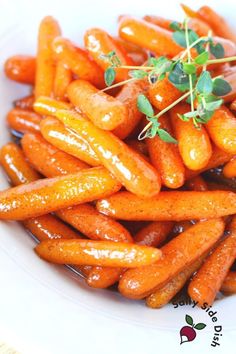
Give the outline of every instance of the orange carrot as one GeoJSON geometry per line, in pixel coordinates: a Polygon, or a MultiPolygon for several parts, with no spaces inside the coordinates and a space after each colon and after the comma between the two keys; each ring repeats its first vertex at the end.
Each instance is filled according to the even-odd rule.
{"type": "MultiPolygon", "coordinates": [[[[166,187],[171,188],[177,188],[181,187],[184,183],[185,175],[185,169],[176,144],[171,144],[163,141],[158,135],[150,139],[146,139],[146,143],[148,148],[150,158],[153,165],[160,173],[162,182],[166,187]]],[[[172,135],[171,126],[170,127],[169,116],[165,115],[159,118],[159,122],[161,123],[161,127],[167,131],[172,135]]]]}
{"type": "Polygon", "coordinates": [[[17,108],[28,110],[33,110],[34,96],[32,95],[28,95],[30,96],[26,96],[22,98],[18,99],[13,102],[14,107],[17,108]]]}
{"type": "Polygon", "coordinates": [[[69,86],[67,91],[70,101],[86,115],[94,124],[102,129],[109,130],[113,130],[122,123],[129,119],[129,114],[127,106],[114,97],[110,96],[104,92],[100,91],[93,86],[88,82],[81,80],[75,80],[69,86]]]}
{"type": "Polygon", "coordinates": [[[40,24],[38,38],[38,45],[36,61],[36,68],[35,91],[35,96],[38,97],[42,95],[48,96],[52,96],[53,92],[53,87],[55,75],[55,65],[53,52],[52,47],[52,43],[55,37],[59,36],[61,32],[58,24],[56,20],[49,16],[43,19],[40,24]]]}
{"type": "Polygon", "coordinates": [[[102,130],[94,126],[91,122],[87,121],[81,116],[71,111],[62,111],[57,111],[56,115],[65,125],[77,132],[85,138],[97,155],[102,163],[129,191],[142,197],[150,197],[159,193],[161,187],[159,174],[157,172],[149,163],[127,145],[110,132],[102,130]]]}
{"type": "Polygon", "coordinates": [[[29,110],[14,108],[7,115],[7,123],[10,128],[14,130],[18,131],[22,133],[33,132],[39,132],[40,130],[40,123],[42,119],[42,117],[38,114],[29,110]]]}
{"type": "Polygon", "coordinates": [[[33,85],[35,81],[36,64],[35,57],[23,55],[18,55],[11,57],[5,62],[4,69],[6,76],[10,79],[20,83],[33,85]]]}
{"type": "Polygon", "coordinates": [[[162,254],[161,260],[155,264],[145,267],[128,270],[122,277],[119,283],[119,290],[121,294],[129,298],[138,299],[144,298],[165,285],[168,281],[194,262],[214,245],[223,233],[224,229],[224,222],[220,219],[213,219],[197,223],[186,231],[175,238],[161,248],[162,254]]]}
{"type": "Polygon", "coordinates": [[[146,50],[134,44],[124,40],[118,37],[112,39],[116,40],[114,41],[117,43],[122,47],[127,54],[127,56],[131,59],[135,66],[136,65],[143,65],[146,61],[148,59],[148,55],[146,50]]]}
{"type": "Polygon", "coordinates": [[[230,271],[227,275],[221,287],[221,291],[227,295],[234,294],[236,293],[236,272],[234,271],[230,271]]]}
{"type": "Polygon", "coordinates": [[[170,221],[164,222],[160,222],[156,221],[158,222],[153,222],[149,224],[143,228],[135,235],[134,240],[135,243],[148,246],[157,247],[163,243],[172,229],[174,224],[170,221]]]}
{"type": "MultiPolygon", "coordinates": [[[[108,33],[101,29],[97,28],[93,28],[88,30],[87,30],[84,36],[84,43],[86,48],[90,54],[100,67],[105,71],[110,65],[109,61],[106,60],[102,57],[113,51],[114,51],[120,60],[121,65],[134,65],[133,61],[129,58],[126,52],[108,33]]],[[[116,70],[116,81],[118,82],[123,81],[128,79],[128,71],[124,69],[118,68],[114,70],[116,70]]]]}
{"type": "Polygon", "coordinates": [[[112,285],[119,281],[120,277],[124,273],[125,269],[123,268],[106,267],[94,266],[90,272],[89,273],[86,280],[87,283],[90,287],[102,289],[107,288],[112,285]]]}
{"type": "Polygon", "coordinates": [[[232,178],[236,177],[236,157],[235,157],[227,163],[224,167],[223,169],[223,173],[226,178],[232,178]]]}
{"type": "Polygon", "coordinates": [[[204,191],[208,190],[207,184],[203,178],[199,175],[199,176],[194,177],[186,182],[186,186],[189,190],[196,191],[204,191]]]}
{"type": "Polygon", "coordinates": [[[60,101],[44,96],[40,96],[34,103],[33,105],[33,109],[38,113],[42,115],[53,115],[57,110],[62,109],[71,109],[72,107],[72,105],[71,104],[66,102],[60,101]]]}
{"type": "Polygon", "coordinates": [[[129,140],[127,143],[128,145],[136,151],[140,153],[143,156],[148,157],[148,152],[147,145],[144,141],[136,140],[129,140]]]}
{"type": "Polygon", "coordinates": [[[72,80],[72,73],[70,69],[68,69],[63,61],[59,61],[57,64],[56,69],[54,84],[54,97],[58,99],[59,100],[65,100],[66,98],[66,91],[68,86],[72,80]]]}
{"type": "Polygon", "coordinates": [[[189,111],[188,105],[183,103],[178,105],[171,110],[171,118],[176,138],[178,142],[179,151],[184,163],[189,169],[194,170],[198,170],[204,168],[208,163],[211,157],[212,153],[212,149],[210,141],[206,131],[202,125],[201,129],[196,129],[194,125],[192,120],[188,121],[184,121],[179,118],[178,114],[183,114],[189,111]]]}
{"type": "Polygon", "coordinates": [[[222,191],[206,191],[202,192],[192,191],[167,191],[163,192],[160,192],[158,196],[147,199],[143,199],[128,192],[120,192],[111,196],[108,198],[98,201],[97,206],[98,211],[104,214],[121,220],[170,221],[186,220],[219,217],[236,213],[236,194],[232,192],[222,191]]]}
{"type": "Polygon", "coordinates": [[[65,66],[81,79],[87,80],[99,88],[103,88],[105,84],[103,76],[103,72],[99,66],[97,65],[95,61],[91,60],[87,52],[80,48],[75,46],[70,40],[60,37],[53,40],[53,50],[58,61],[62,60],[65,66]]]}
{"type": "Polygon", "coordinates": [[[188,293],[193,300],[197,302],[200,307],[206,302],[208,306],[212,304],[215,298],[217,293],[220,289],[227,274],[236,257],[236,217],[234,217],[229,227],[229,236],[221,242],[218,246],[206,260],[204,264],[197,273],[192,280],[189,285],[188,289],[188,293]]]}

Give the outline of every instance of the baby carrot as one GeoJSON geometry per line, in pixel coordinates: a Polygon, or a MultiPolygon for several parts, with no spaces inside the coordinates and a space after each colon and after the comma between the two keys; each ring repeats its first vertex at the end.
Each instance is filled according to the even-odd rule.
{"type": "Polygon", "coordinates": [[[81,80],[74,80],[69,86],[67,91],[70,101],[84,113],[94,124],[102,129],[107,130],[113,130],[122,123],[129,119],[129,114],[127,106],[122,102],[115,98],[99,90],[88,82],[81,80]]]}
{"type": "Polygon", "coordinates": [[[149,163],[127,145],[110,132],[102,130],[94,126],[91,122],[87,121],[81,116],[71,111],[62,111],[57,111],[56,115],[65,125],[77,132],[85,138],[97,155],[102,163],[126,188],[128,190],[141,197],[150,197],[159,193],[161,187],[159,174],[149,163]]]}
{"type": "Polygon", "coordinates": [[[143,115],[138,109],[137,104],[137,99],[139,94],[143,94],[147,90],[148,84],[146,80],[139,80],[133,81],[125,84],[120,91],[116,97],[120,101],[127,107],[128,114],[125,120],[114,129],[113,132],[116,136],[123,140],[130,134],[139,123],[143,115]]]}
{"type": "Polygon", "coordinates": [[[134,242],[140,245],[144,245],[148,246],[157,247],[163,243],[166,239],[168,235],[171,231],[173,227],[173,222],[169,221],[164,222],[160,222],[156,221],[158,222],[152,222],[143,228],[136,234],[134,238],[134,242]]]}
{"type": "Polygon", "coordinates": [[[195,177],[192,177],[194,178],[188,180],[185,185],[186,185],[187,189],[194,191],[204,191],[208,190],[207,184],[203,178],[199,175],[195,177]]]}
{"type": "MultiPolygon", "coordinates": [[[[153,165],[160,173],[162,182],[166,187],[171,188],[177,188],[181,187],[184,183],[185,175],[185,168],[182,160],[179,153],[178,147],[176,144],[172,144],[165,142],[157,135],[150,139],[146,139],[146,143],[148,148],[150,158],[153,165]]],[[[163,115],[165,116],[160,117],[159,122],[161,123],[161,127],[167,131],[172,135],[171,127],[168,115],[163,115]]]]}
{"type": "Polygon", "coordinates": [[[221,287],[221,291],[227,295],[234,294],[236,293],[236,272],[234,271],[230,271],[227,275],[221,287]]]}
{"type": "Polygon", "coordinates": [[[91,60],[87,52],[80,48],[74,45],[70,40],[60,37],[53,40],[53,50],[57,59],[63,61],[65,66],[81,79],[87,80],[99,88],[103,88],[105,84],[104,81],[103,72],[99,66],[97,65],[95,61],[91,60]]]}
{"type": "Polygon", "coordinates": [[[18,55],[11,57],[5,62],[4,69],[6,76],[10,79],[20,83],[33,85],[35,81],[36,64],[35,57],[22,55],[18,55]]]}
{"type": "Polygon", "coordinates": [[[40,123],[42,119],[42,117],[38,114],[32,111],[23,109],[15,108],[14,107],[7,115],[7,123],[10,128],[14,130],[18,131],[22,133],[33,132],[39,132],[40,130],[40,123]]]}
{"type": "Polygon", "coordinates": [[[23,109],[26,110],[33,110],[34,96],[32,95],[28,95],[30,96],[26,96],[22,98],[18,99],[13,102],[14,107],[17,108],[23,109]]]}
{"type": "Polygon", "coordinates": [[[220,219],[213,219],[200,222],[190,228],[185,232],[179,235],[161,248],[162,254],[161,260],[155,264],[137,269],[128,270],[122,277],[119,283],[119,290],[121,294],[129,298],[138,299],[144,298],[165,285],[168,281],[194,262],[214,245],[223,233],[224,229],[224,222],[220,219]]]}
{"type": "Polygon", "coordinates": [[[136,65],[143,65],[146,61],[148,59],[148,55],[146,50],[134,44],[124,40],[118,37],[112,39],[120,45],[120,47],[122,47],[127,54],[127,56],[131,59],[135,66],[136,65]]]}
{"type": "Polygon", "coordinates": [[[97,156],[83,137],[64,127],[62,123],[56,119],[51,117],[47,117],[40,123],[41,132],[44,138],[53,145],[59,149],[66,152],[71,155],[83,161],[92,166],[97,166],[101,164],[97,156]]]}
{"type": "Polygon", "coordinates": [[[205,167],[208,163],[212,154],[212,149],[209,137],[204,127],[202,125],[201,129],[196,129],[192,120],[186,122],[179,118],[178,114],[183,114],[189,111],[189,108],[187,104],[179,104],[171,110],[171,117],[172,123],[175,133],[176,138],[178,141],[178,145],[179,151],[184,163],[189,169],[194,170],[198,170],[205,167]]]}
{"type": "Polygon", "coordinates": [[[135,140],[129,140],[127,143],[129,146],[139,153],[147,158],[148,157],[148,153],[147,144],[146,145],[145,141],[135,140]]]}
{"type": "Polygon", "coordinates": [[[53,92],[53,87],[55,75],[55,65],[53,52],[52,47],[52,43],[55,37],[59,36],[61,33],[60,28],[56,20],[49,16],[43,19],[40,24],[38,36],[38,45],[36,61],[36,69],[35,92],[35,96],[38,97],[42,95],[48,96],[52,96],[53,92]]]}
{"type": "Polygon", "coordinates": [[[120,192],[97,202],[97,207],[98,211],[114,218],[124,220],[130,220],[171,221],[211,218],[219,217],[236,213],[236,194],[232,192],[222,191],[206,191],[202,192],[190,191],[166,191],[164,192],[160,192],[158,196],[146,199],[142,199],[128,192],[120,192]]]}
{"type": "Polygon", "coordinates": [[[229,236],[221,242],[218,246],[206,260],[204,264],[196,274],[190,283],[188,288],[188,292],[189,296],[201,306],[206,302],[208,306],[212,304],[215,298],[217,293],[220,289],[223,282],[229,270],[235,259],[236,255],[236,217],[234,217],[229,227],[229,236]]]}
{"type": "Polygon", "coordinates": [[[58,149],[46,141],[42,136],[38,134],[29,133],[24,135],[21,141],[22,147],[25,154],[27,158],[33,167],[42,174],[47,177],[54,177],[60,175],[64,175],[72,173],[76,173],[85,168],[89,167],[88,165],[74,157],[58,149]]]}
{"type": "Polygon", "coordinates": [[[236,152],[236,118],[232,113],[225,105],[217,109],[209,121],[206,125],[206,128],[211,138],[216,145],[221,149],[228,153],[235,154],[236,152]]]}
{"type": "Polygon", "coordinates": [[[71,104],[66,102],[60,101],[44,96],[40,96],[34,103],[33,105],[33,109],[38,113],[42,115],[53,115],[57,110],[62,109],[71,109],[72,107],[72,105],[71,104]]]}
{"type": "Polygon", "coordinates": [[[109,195],[114,193],[120,189],[120,185],[117,181],[107,170],[102,167],[95,167],[97,168],[85,169],[75,174],[39,180],[30,183],[26,185],[19,186],[0,192],[0,219],[16,220],[20,220],[41,215],[64,208],[78,204],[95,200],[109,195]]]}
{"type": "Polygon", "coordinates": [[[173,20],[168,19],[160,16],[152,15],[147,15],[143,17],[144,22],[145,21],[161,27],[167,30],[172,31],[173,31],[170,26],[173,21],[173,20]]]}
{"type": "Polygon", "coordinates": [[[107,288],[112,285],[119,281],[120,277],[124,273],[125,269],[123,268],[106,267],[94,266],[89,273],[86,280],[87,283],[90,287],[102,289],[107,288]]]}
{"type": "Polygon", "coordinates": [[[66,91],[68,86],[72,80],[72,73],[70,69],[68,69],[63,61],[59,61],[56,66],[56,70],[54,82],[54,97],[59,100],[63,100],[62,101],[66,99],[66,91]]]}
{"type": "Polygon", "coordinates": [[[172,57],[177,55],[182,49],[178,44],[176,44],[172,38],[172,32],[143,20],[126,16],[121,19],[119,26],[119,34],[121,38],[128,41],[145,48],[148,49],[158,55],[162,55],[172,57]]]}
{"type": "MultiPolygon", "coordinates": [[[[110,65],[109,61],[102,57],[113,51],[114,51],[120,60],[121,65],[134,65],[133,61],[129,58],[126,52],[108,33],[101,29],[97,28],[92,28],[87,30],[84,36],[84,41],[85,47],[93,58],[101,68],[105,71],[110,65]]],[[[118,68],[114,70],[116,70],[116,81],[118,82],[123,81],[128,79],[128,72],[126,69],[118,68]]]]}
{"type": "Polygon", "coordinates": [[[224,167],[223,169],[223,173],[226,178],[232,178],[236,177],[236,158],[234,158],[228,162],[224,167]]]}
{"type": "Polygon", "coordinates": [[[161,252],[155,248],[119,242],[103,241],[79,240],[48,240],[40,243],[35,249],[36,253],[42,258],[50,262],[61,264],[88,265],[92,265],[118,267],[127,267],[132,268],[151,264],[157,261],[161,256],[161,252]]]}

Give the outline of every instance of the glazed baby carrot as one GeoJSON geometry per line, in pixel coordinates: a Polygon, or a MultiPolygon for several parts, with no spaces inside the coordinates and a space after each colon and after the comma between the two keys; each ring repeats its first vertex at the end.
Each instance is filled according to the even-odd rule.
{"type": "Polygon", "coordinates": [[[184,220],[186,221],[182,221],[176,222],[174,226],[170,235],[170,238],[176,237],[178,235],[183,232],[187,230],[197,222],[193,220],[184,220]]]}
{"type": "Polygon", "coordinates": [[[43,120],[40,125],[41,132],[44,138],[53,145],[59,149],[66,152],[71,155],[83,161],[92,166],[97,166],[101,164],[97,156],[83,137],[64,127],[64,125],[55,118],[48,117],[43,120]]]}
{"type": "Polygon", "coordinates": [[[200,176],[192,177],[194,178],[188,180],[185,185],[186,185],[187,189],[194,191],[204,191],[208,190],[207,184],[203,178],[199,175],[200,176]]]}
{"type": "Polygon", "coordinates": [[[236,272],[234,271],[230,271],[227,275],[221,287],[221,291],[226,294],[228,295],[231,294],[235,294],[236,292],[236,272]]]}
{"type": "Polygon", "coordinates": [[[33,132],[39,132],[40,130],[40,123],[42,119],[42,117],[38,114],[32,111],[23,109],[15,108],[14,107],[7,115],[7,123],[10,128],[14,130],[18,131],[22,133],[33,132]]]}
{"type": "Polygon", "coordinates": [[[128,192],[120,192],[113,195],[108,198],[98,201],[97,206],[98,211],[114,218],[124,220],[130,220],[171,221],[221,217],[227,215],[233,215],[236,211],[236,194],[232,192],[222,191],[206,191],[202,192],[190,191],[165,191],[154,197],[147,199],[142,199],[128,192]]]}
{"type": "Polygon", "coordinates": [[[87,121],[81,116],[71,111],[62,111],[57,111],[56,115],[65,125],[77,132],[85,138],[97,155],[102,163],[126,188],[128,190],[141,197],[150,197],[159,193],[161,187],[159,174],[149,163],[127,145],[110,132],[102,130],[94,126],[91,122],[87,121]]]}
{"type": "MultiPolygon", "coordinates": [[[[87,30],[84,36],[84,41],[85,47],[93,58],[101,68],[105,71],[110,65],[109,61],[105,60],[103,56],[113,51],[114,51],[120,60],[121,65],[134,65],[133,61],[128,56],[126,52],[108,33],[101,29],[97,28],[93,28],[88,30],[87,30]]],[[[116,81],[118,82],[123,81],[128,79],[128,71],[124,69],[118,68],[114,70],[116,70],[116,81]]]]}
{"type": "Polygon", "coordinates": [[[114,41],[117,43],[122,47],[127,54],[127,56],[131,59],[135,66],[136,65],[141,65],[145,63],[148,58],[148,55],[146,50],[134,44],[124,40],[118,37],[112,39],[116,40],[114,41]]]}
{"type": "Polygon", "coordinates": [[[216,145],[221,149],[228,153],[232,154],[236,154],[236,118],[232,113],[225,105],[216,110],[212,117],[206,125],[206,128],[211,138],[216,145]]]}
{"type": "Polygon", "coordinates": [[[136,151],[140,153],[142,155],[148,157],[148,152],[146,143],[144,141],[136,140],[129,140],[127,143],[128,145],[136,151]]]}
{"type": "Polygon", "coordinates": [[[226,164],[223,169],[223,173],[226,178],[232,178],[236,177],[236,157],[235,157],[226,164]]]}
{"type": "Polygon", "coordinates": [[[75,46],[70,40],[60,37],[53,40],[53,50],[58,61],[62,60],[66,66],[70,70],[81,79],[87,80],[99,88],[103,88],[105,84],[104,83],[103,71],[101,69],[96,63],[95,61],[91,60],[87,52],[80,48],[75,46]]]}
{"type": "Polygon", "coordinates": [[[38,97],[42,95],[48,96],[52,96],[53,92],[53,87],[55,75],[55,65],[53,52],[52,47],[52,43],[54,39],[61,34],[60,28],[56,20],[49,16],[43,19],[40,24],[38,36],[38,45],[36,61],[36,69],[35,92],[35,96],[38,97]]]}
{"type": "Polygon", "coordinates": [[[107,288],[118,282],[122,274],[124,273],[125,269],[123,268],[106,267],[94,266],[87,276],[86,282],[90,287],[102,289],[107,288]]]}
{"type": "Polygon", "coordinates": [[[214,245],[223,233],[224,229],[224,222],[220,219],[213,219],[197,223],[186,231],[175,238],[161,248],[162,254],[161,260],[155,264],[138,269],[138,268],[127,271],[122,277],[119,283],[119,291],[126,297],[136,299],[140,299],[146,297],[166,284],[168,281],[194,262],[214,245]]]}
{"type": "Polygon", "coordinates": [[[18,108],[28,110],[33,110],[34,96],[32,95],[28,95],[30,96],[26,96],[22,98],[18,99],[13,102],[15,108],[18,108]]]}
{"type": "Polygon", "coordinates": [[[171,231],[173,227],[174,223],[170,221],[162,222],[157,222],[159,221],[150,223],[139,231],[135,236],[134,238],[134,242],[138,244],[143,245],[155,247],[157,247],[163,243],[166,239],[168,235],[171,231]]]}
{"type": "MultiPolygon", "coordinates": [[[[148,148],[150,158],[153,165],[160,173],[162,182],[162,184],[169,188],[177,188],[181,187],[184,183],[185,175],[185,168],[182,160],[179,154],[178,145],[165,142],[157,135],[150,139],[146,139],[146,143],[148,148]]],[[[161,127],[167,131],[172,135],[171,127],[168,115],[164,115],[158,119],[161,124],[161,127]]]]}
{"type": "Polygon", "coordinates": [[[59,60],[56,66],[56,70],[54,82],[54,97],[59,100],[65,100],[66,98],[66,91],[68,86],[72,80],[72,74],[71,70],[66,67],[65,63],[61,60],[60,62],[59,60]]]}
{"type": "Polygon", "coordinates": [[[122,102],[115,98],[99,90],[88,82],[81,80],[74,80],[69,86],[67,91],[70,101],[86,115],[94,124],[102,129],[109,130],[113,130],[122,123],[129,119],[129,114],[127,106],[122,102]]]}
{"type": "Polygon", "coordinates": [[[16,55],[16,56],[11,57],[5,62],[4,69],[6,76],[10,79],[20,83],[33,85],[35,81],[36,64],[35,57],[29,56],[20,55],[16,55]]]}
{"type": "Polygon", "coordinates": [[[64,175],[72,173],[76,173],[85,168],[89,167],[88,165],[74,157],[58,149],[46,141],[42,136],[38,134],[29,133],[24,135],[21,141],[22,147],[25,154],[27,158],[31,164],[39,172],[47,177],[52,177],[60,175],[64,175]]]}
{"type": "Polygon", "coordinates": [[[35,249],[36,253],[42,258],[53,263],[81,265],[92,265],[118,267],[127,267],[132,268],[154,263],[161,257],[161,252],[155,248],[119,242],[103,241],[79,240],[48,240],[40,243],[35,249]]]}
{"type": "Polygon", "coordinates": [[[171,110],[171,117],[172,123],[175,133],[176,138],[178,141],[178,145],[179,151],[184,163],[189,169],[194,170],[198,170],[204,168],[208,163],[212,154],[212,149],[209,137],[203,126],[199,129],[196,129],[192,120],[186,122],[179,118],[178,114],[183,114],[189,111],[188,105],[183,103],[178,105],[171,110]]]}
{"type": "Polygon", "coordinates": [[[119,26],[119,34],[121,38],[128,41],[145,48],[148,49],[158,55],[163,55],[167,56],[172,57],[178,54],[182,49],[179,45],[174,42],[171,31],[169,31],[159,26],[154,25],[146,21],[140,19],[136,19],[131,17],[126,16],[121,19],[119,26]]]}
{"type": "Polygon", "coordinates": [[[38,113],[42,115],[53,115],[57,110],[62,109],[68,109],[72,108],[72,105],[71,104],[66,102],[60,101],[44,96],[40,96],[34,103],[33,105],[33,109],[38,113]]]}
{"type": "Polygon", "coordinates": [[[201,306],[206,302],[208,306],[212,304],[215,298],[217,293],[220,289],[227,274],[236,257],[236,217],[234,217],[229,227],[229,236],[221,242],[218,246],[206,260],[204,264],[196,274],[190,283],[188,288],[188,292],[189,296],[201,306]]]}
{"type": "Polygon", "coordinates": [[[123,140],[130,134],[139,123],[143,115],[138,109],[137,105],[137,101],[138,95],[146,92],[148,85],[147,81],[140,79],[127,83],[123,86],[121,90],[115,98],[121,101],[127,108],[128,114],[125,120],[114,129],[113,132],[116,136],[123,140]]]}
{"type": "Polygon", "coordinates": [[[80,173],[63,176],[39,180],[26,185],[18,186],[0,193],[0,219],[17,220],[23,220],[27,218],[38,216],[64,208],[78,204],[95,200],[114,193],[120,189],[120,184],[107,170],[102,167],[95,167],[97,168],[83,169],[80,173]]]}

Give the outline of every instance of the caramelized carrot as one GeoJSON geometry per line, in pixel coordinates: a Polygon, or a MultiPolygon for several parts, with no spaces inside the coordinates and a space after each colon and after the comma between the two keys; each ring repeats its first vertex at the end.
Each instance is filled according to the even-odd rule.
{"type": "Polygon", "coordinates": [[[236,257],[236,217],[234,217],[229,227],[229,231],[230,233],[228,237],[222,241],[219,245],[206,260],[204,264],[197,273],[192,280],[189,285],[188,289],[188,293],[193,300],[197,302],[200,307],[206,302],[208,306],[212,304],[215,298],[217,293],[220,289],[227,274],[236,257]]]}
{"type": "Polygon", "coordinates": [[[56,115],[65,125],[77,132],[85,138],[97,155],[102,163],[127,189],[133,193],[142,197],[150,197],[159,193],[161,185],[160,184],[160,178],[158,172],[144,159],[137,153],[131,149],[123,142],[110,132],[102,130],[94,126],[91,122],[87,121],[81,116],[71,111],[62,111],[57,111],[56,115]]]}
{"type": "Polygon", "coordinates": [[[45,179],[32,182],[26,185],[19,186],[0,192],[0,219],[17,220],[23,220],[27,218],[38,216],[64,208],[78,204],[95,200],[114,193],[115,192],[120,189],[120,185],[117,181],[108,171],[101,167],[85,169],[83,169],[80,173],[45,179]]]}
{"type": "MultiPolygon", "coordinates": [[[[163,141],[158,135],[150,139],[146,139],[146,143],[148,148],[150,158],[153,165],[160,173],[162,182],[166,187],[171,188],[177,188],[181,187],[184,183],[185,175],[185,169],[181,158],[179,152],[177,144],[171,144],[163,141]]],[[[167,131],[172,135],[171,127],[168,115],[163,115],[159,120],[161,127],[167,131]]]]}
{"type": "Polygon", "coordinates": [[[81,79],[87,80],[99,88],[103,88],[105,84],[104,83],[103,72],[99,66],[97,65],[95,61],[91,60],[87,52],[80,48],[75,46],[70,40],[60,37],[53,40],[53,50],[58,61],[62,60],[65,66],[81,79]]]}
{"type": "Polygon", "coordinates": [[[186,182],[186,186],[189,190],[196,191],[204,191],[208,190],[208,188],[207,184],[203,178],[204,177],[198,176],[194,177],[186,182]]]}
{"type": "Polygon", "coordinates": [[[230,271],[227,275],[223,282],[222,286],[221,287],[221,291],[227,295],[234,294],[236,293],[236,272],[234,271],[230,271]]]}
{"type": "Polygon", "coordinates": [[[167,56],[172,57],[178,54],[182,49],[179,45],[174,42],[171,31],[165,29],[147,22],[143,20],[137,19],[130,17],[126,16],[121,19],[119,26],[119,34],[122,39],[129,41],[135,44],[150,50],[158,55],[163,55],[167,56]]]}
{"type": "Polygon", "coordinates": [[[223,173],[226,178],[232,178],[236,177],[236,157],[235,157],[226,164],[223,169],[223,173]]]}
{"type": "Polygon", "coordinates": [[[35,57],[23,55],[18,55],[11,57],[5,62],[4,69],[6,76],[10,79],[20,83],[33,85],[35,81],[36,64],[35,57]]]}
{"type": "Polygon", "coordinates": [[[40,243],[35,249],[36,253],[42,258],[50,262],[62,264],[89,265],[93,265],[117,267],[127,267],[132,268],[154,263],[161,257],[161,252],[155,248],[119,242],[103,241],[79,240],[48,240],[40,243]]]}
{"type": "MultiPolygon", "coordinates": [[[[128,56],[126,52],[108,33],[101,29],[97,28],[93,28],[88,30],[87,30],[84,36],[84,41],[85,47],[93,58],[101,68],[105,71],[110,65],[109,61],[106,60],[102,57],[113,51],[114,51],[120,60],[121,65],[134,65],[133,61],[128,56]]],[[[124,69],[118,68],[114,70],[116,70],[116,81],[118,82],[123,81],[128,79],[128,71],[124,69]]]]}
{"type": "Polygon", "coordinates": [[[223,233],[224,229],[224,222],[220,219],[213,219],[197,223],[186,231],[175,238],[161,248],[162,254],[161,260],[155,264],[145,267],[128,270],[122,277],[119,283],[119,291],[126,297],[134,299],[140,299],[146,297],[166,284],[168,281],[194,262],[214,245],[223,233]]]}
{"type": "Polygon", "coordinates": [[[173,20],[168,19],[160,16],[152,15],[147,15],[143,17],[143,21],[144,19],[145,21],[153,24],[163,28],[167,30],[172,31],[171,27],[170,26],[173,21],[173,20]]]}
{"type": "Polygon", "coordinates": [[[129,146],[142,155],[146,157],[148,157],[148,152],[147,145],[144,141],[136,140],[129,140],[127,143],[129,146]]]}
{"type": "Polygon", "coordinates": [[[30,96],[26,96],[22,98],[18,99],[13,102],[14,107],[17,108],[23,109],[26,110],[33,110],[34,96],[32,95],[28,95],[30,96]]]}
{"type": "Polygon", "coordinates": [[[127,55],[135,65],[143,65],[146,61],[148,59],[148,55],[146,50],[141,47],[129,42],[122,39],[118,37],[112,39],[116,40],[114,41],[117,43],[122,47],[127,54],[127,55]]]}
{"type": "Polygon", "coordinates": [[[60,101],[44,96],[40,96],[34,103],[33,107],[36,112],[42,115],[53,115],[57,110],[62,109],[68,109],[72,108],[72,105],[71,104],[66,102],[60,101]]]}
{"type": "Polygon", "coordinates": [[[107,288],[112,285],[119,281],[120,277],[124,273],[125,269],[123,268],[106,267],[94,266],[90,272],[89,273],[86,280],[87,283],[90,287],[102,289],[107,288]]]}
{"type": "Polygon", "coordinates": [[[206,128],[211,138],[216,145],[221,149],[228,153],[232,154],[236,154],[236,118],[232,113],[225,105],[217,109],[209,121],[206,125],[206,128]]]}
{"type": "Polygon", "coordinates": [[[175,133],[176,138],[178,142],[179,151],[184,163],[189,169],[194,170],[198,170],[204,168],[208,163],[212,155],[212,149],[210,141],[206,131],[202,125],[201,129],[196,129],[192,120],[188,121],[184,121],[179,118],[178,114],[183,114],[189,112],[189,106],[183,103],[178,105],[171,110],[171,117],[172,123],[175,133]]]}
{"type": "Polygon", "coordinates": [[[70,69],[68,69],[63,61],[59,61],[57,64],[56,69],[54,84],[54,97],[59,100],[66,100],[67,97],[66,92],[68,86],[72,80],[72,73],[70,69]]]}
{"type": "Polygon", "coordinates": [[[111,196],[108,198],[98,201],[97,206],[98,211],[114,218],[124,220],[129,220],[172,221],[198,219],[219,217],[236,213],[236,194],[232,192],[222,191],[206,191],[202,192],[190,191],[169,191],[167,192],[160,192],[158,196],[147,199],[142,199],[128,192],[120,192],[111,196]]]}
{"type": "Polygon", "coordinates": [[[14,130],[18,131],[22,133],[33,132],[39,132],[40,130],[40,123],[42,119],[42,117],[38,114],[29,110],[14,108],[7,115],[7,123],[10,128],[14,130]]]}
{"type": "Polygon", "coordinates": [[[81,80],[75,80],[69,86],[67,91],[70,101],[84,113],[94,124],[102,129],[109,130],[113,130],[122,123],[129,119],[129,114],[127,106],[114,97],[110,96],[104,92],[98,90],[88,82],[81,80]]]}
{"type": "Polygon", "coordinates": [[[174,223],[170,221],[164,222],[160,222],[156,221],[158,222],[153,222],[149,224],[143,228],[136,234],[134,238],[134,242],[141,245],[156,247],[163,244],[163,243],[166,239],[168,235],[171,231],[173,227],[174,223]]]}
{"type": "Polygon", "coordinates": [[[36,61],[36,68],[35,91],[35,96],[38,97],[42,95],[48,96],[52,96],[53,92],[53,87],[55,75],[55,65],[53,52],[52,47],[52,43],[55,37],[59,36],[61,32],[58,24],[56,20],[49,16],[43,19],[40,24],[38,36],[38,45],[36,61]]]}

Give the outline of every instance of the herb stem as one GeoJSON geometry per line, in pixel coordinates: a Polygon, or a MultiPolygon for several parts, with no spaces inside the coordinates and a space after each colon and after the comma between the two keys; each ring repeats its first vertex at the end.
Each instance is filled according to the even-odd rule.
{"type": "Polygon", "coordinates": [[[190,45],[189,44],[189,48],[187,48],[182,54],[180,57],[180,60],[183,59],[188,52],[188,49],[190,50],[191,49],[197,44],[204,40],[207,40],[208,38],[207,36],[203,37],[205,36],[199,38],[190,45]]]}
{"type": "MultiPolygon", "coordinates": [[[[209,51],[209,41],[206,45],[205,51],[206,50],[208,53],[209,51]]],[[[213,37],[212,36],[212,30],[209,30],[208,35],[209,38],[213,37]]],[[[203,66],[203,71],[206,71],[207,67],[207,63],[206,62],[203,66]]]]}
{"type": "Polygon", "coordinates": [[[130,78],[132,79],[128,79],[113,85],[106,87],[100,91],[104,92],[109,90],[123,85],[127,83],[138,79],[136,78],[130,78]]]}
{"type": "Polygon", "coordinates": [[[131,69],[136,70],[134,69],[140,70],[138,69],[147,70],[153,70],[153,66],[132,66],[122,65],[120,66],[119,67],[119,68],[126,69],[131,69]]]}
{"type": "Polygon", "coordinates": [[[231,56],[233,57],[229,57],[217,59],[208,60],[206,64],[208,65],[211,64],[218,64],[227,62],[236,61],[236,56],[231,56]]]}
{"type": "MultiPolygon", "coordinates": [[[[188,24],[188,20],[186,17],[185,24],[185,33],[187,49],[188,61],[188,63],[191,63],[192,57],[191,58],[190,45],[189,41],[188,24]]],[[[190,95],[191,109],[192,113],[194,111],[193,88],[193,83],[192,76],[190,73],[189,77],[189,81],[190,95]]]]}

